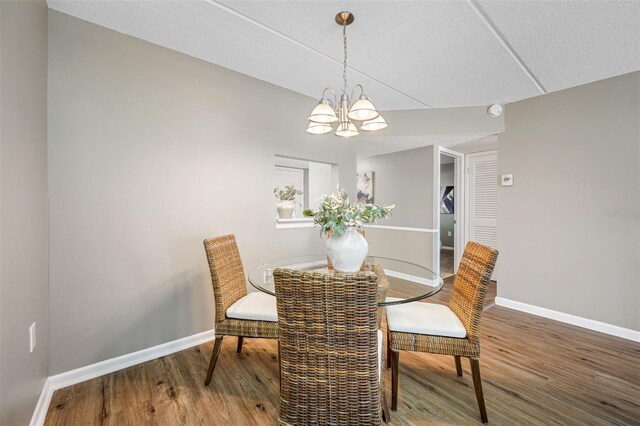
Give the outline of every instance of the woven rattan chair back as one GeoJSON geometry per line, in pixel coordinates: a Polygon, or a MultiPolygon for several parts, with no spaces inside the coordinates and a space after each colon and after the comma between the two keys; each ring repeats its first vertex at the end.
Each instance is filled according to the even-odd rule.
{"type": "Polygon", "coordinates": [[[215,323],[225,321],[226,310],[235,302],[247,294],[246,284],[244,270],[234,235],[225,235],[204,240],[204,245],[209,265],[213,289],[215,305],[215,323]]]}
{"type": "Polygon", "coordinates": [[[449,303],[449,308],[459,317],[467,332],[468,339],[473,343],[479,343],[479,335],[480,321],[488,286],[498,255],[498,251],[478,243],[471,241],[466,245],[453,285],[452,294],[449,303]]]}
{"type": "Polygon", "coordinates": [[[380,393],[378,355],[378,309],[377,304],[378,290],[376,274],[369,272],[350,274],[327,274],[281,269],[275,269],[274,274],[279,324],[279,336],[281,360],[280,424],[293,425],[363,425],[380,424],[380,393]]]}
{"type": "MultiPolygon", "coordinates": [[[[389,287],[389,282],[387,277],[384,271],[384,268],[380,265],[373,264],[369,266],[373,272],[377,277],[378,291],[377,296],[377,300],[378,304],[385,302],[388,293],[389,287]]],[[[380,330],[381,324],[381,320],[384,314],[384,307],[380,306],[378,309],[378,327],[380,330]]]]}

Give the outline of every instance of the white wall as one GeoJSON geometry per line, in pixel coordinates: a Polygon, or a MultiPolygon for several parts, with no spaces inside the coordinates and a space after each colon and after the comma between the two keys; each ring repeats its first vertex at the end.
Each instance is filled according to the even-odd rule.
{"type": "Polygon", "coordinates": [[[640,74],[637,72],[506,105],[506,131],[498,136],[498,174],[513,173],[514,186],[498,188],[499,257],[500,279],[497,296],[635,330],[640,329],[640,74]]]}
{"type": "Polygon", "coordinates": [[[0,7],[0,262],[0,425],[23,425],[28,424],[48,373],[49,337],[47,210],[47,7],[44,1],[1,1],[0,7]],[[34,321],[37,325],[37,345],[34,352],[30,354],[28,328],[34,321]]]}
{"type": "Polygon", "coordinates": [[[383,113],[386,121],[390,123],[389,127],[381,131],[362,134],[361,138],[363,142],[380,137],[416,136],[433,135],[452,135],[475,134],[493,134],[502,132],[505,127],[505,120],[504,115],[494,118],[489,116],[485,106],[477,106],[473,107],[445,108],[387,111],[383,113]]]}
{"type": "MultiPolygon", "coordinates": [[[[332,165],[313,162],[310,161],[308,171],[309,177],[308,204],[309,208],[316,211],[321,203],[320,197],[325,194],[329,194],[335,189],[332,183],[332,165]]],[[[352,176],[346,176],[345,179],[349,183],[349,181],[352,176]]]]}
{"type": "Polygon", "coordinates": [[[338,164],[342,186],[355,195],[355,141],[328,136],[314,137],[305,134],[307,115],[315,100],[222,68],[50,10],[49,33],[49,145],[51,281],[51,375],[213,328],[213,297],[202,239],[227,232],[236,234],[246,271],[261,262],[290,255],[322,252],[325,242],[315,229],[275,230],[273,207],[274,155],[338,164]]]}

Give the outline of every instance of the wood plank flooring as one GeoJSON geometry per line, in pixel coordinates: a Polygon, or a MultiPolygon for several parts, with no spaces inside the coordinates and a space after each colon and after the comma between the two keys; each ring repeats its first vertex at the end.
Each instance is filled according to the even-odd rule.
{"type": "MultiPolygon", "coordinates": [[[[481,369],[490,425],[640,425],[640,344],[492,305],[495,292],[494,288],[490,291],[483,319],[481,369]]],[[[276,423],[278,400],[278,366],[276,341],[246,338],[243,353],[235,353],[236,338],[225,338],[221,354],[210,387],[204,387],[203,383],[213,344],[209,343],[60,390],[54,393],[46,420],[46,425],[189,425],[193,424],[222,425],[267,425],[276,423]]],[[[453,357],[404,352],[400,356],[400,383],[398,412],[392,412],[392,425],[424,425],[431,424],[454,425],[481,424],[468,362],[463,358],[464,378],[457,378],[453,357]]],[[[434,299],[441,303],[449,299],[451,278],[445,287],[434,299]]],[[[385,374],[386,393],[390,399],[390,374],[388,370],[385,374]]]]}
{"type": "Polygon", "coordinates": [[[454,274],[454,251],[450,250],[442,249],[440,252],[440,276],[443,278],[448,278],[454,274]]]}

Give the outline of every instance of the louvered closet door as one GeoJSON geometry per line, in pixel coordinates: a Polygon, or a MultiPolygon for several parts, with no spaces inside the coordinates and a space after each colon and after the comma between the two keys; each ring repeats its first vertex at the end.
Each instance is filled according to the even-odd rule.
{"type": "MultiPolygon", "coordinates": [[[[470,156],[468,165],[469,179],[469,239],[497,249],[497,153],[482,155],[470,156]]],[[[498,274],[497,268],[493,274],[493,279],[497,281],[498,274]]]]}

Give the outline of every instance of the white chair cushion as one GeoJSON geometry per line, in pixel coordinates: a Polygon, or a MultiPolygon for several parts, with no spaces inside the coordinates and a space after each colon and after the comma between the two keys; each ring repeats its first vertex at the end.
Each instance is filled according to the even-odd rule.
{"type": "MultiPolygon", "coordinates": [[[[405,304],[388,306],[386,307],[388,328],[392,331],[428,335],[462,338],[466,337],[466,331],[460,320],[454,312],[450,310],[448,306],[431,303],[415,302],[405,304]]],[[[395,298],[387,298],[386,301],[399,300],[395,298]]]]}
{"type": "Polygon", "coordinates": [[[259,321],[278,322],[276,300],[275,297],[262,292],[251,292],[237,301],[227,309],[226,314],[228,318],[259,321]]]}

